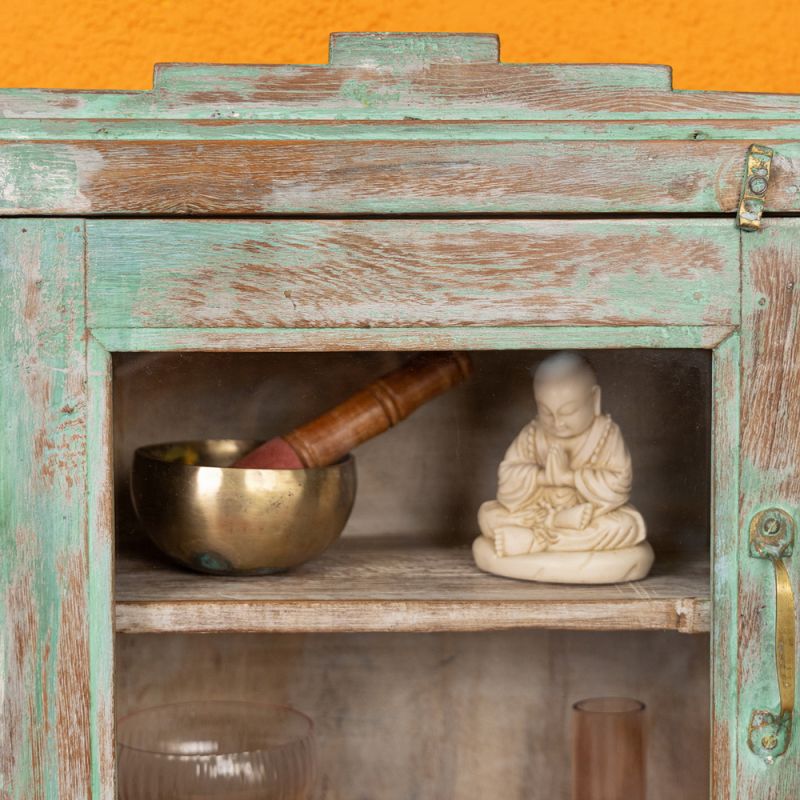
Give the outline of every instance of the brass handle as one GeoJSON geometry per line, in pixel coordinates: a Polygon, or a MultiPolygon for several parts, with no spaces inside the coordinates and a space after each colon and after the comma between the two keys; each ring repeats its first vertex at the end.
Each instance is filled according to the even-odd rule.
{"type": "Polygon", "coordinates": [[[795,601],[788,571],[783,560],[774,560],[776,584],[776,663],[782,714],[791,714],[794,708],[795,698],[795,601]]]}
{"type": "Polygon", "coordinates": [[[794,519],[781,509],[772,508],[759,512],[753,517],[750,527],[750,556],[770,560],[774,566],[776,594],[775,637],[776,670],[780,701],[780,707],[777,713],[769,710],[759,709],[752,712],[749,728],[748,744],[751,750],[770,764],[785,753],[791,740],[795,693],[796,638],[795,625],[795,600],[789,574],[784,561],[792,555],[795,531],[794,519]]]}

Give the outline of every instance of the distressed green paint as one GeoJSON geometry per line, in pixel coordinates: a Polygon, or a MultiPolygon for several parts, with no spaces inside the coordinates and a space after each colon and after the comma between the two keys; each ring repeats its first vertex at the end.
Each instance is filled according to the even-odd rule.
{"type": "MultiPolygon", "coordinates": [[[[307,67],[261,68],[261,73],[234,83],[227,95],[211,82],[221,78],[218,74],[208,75],[209,86],[196,97],[171,96],[160,91],[103,92],[9,89],[0,91],[0,118],[122,119],[132,117],[160,119],[276,120],[385,120],[411,118],[422,120],[681,120],[748,119],[775,120],[790,119],[800,114],[800,99],[793,95],[756,95],[716,92],[668,92],[641,90],[635,99],[647,110],[631,111],[624,106],[631,90],[617,89],[605,92],[605,102],[599,102],[596,94],[602,87],[586,88],[574,99],[584,107],[571,110],[567,104],[547,107],[533,99],[528,103],[505,98],[500,92],[460,100],[430,84],[414,89],[405,72],[398,73],[396,84],[377,70],[312,66],[307,67]],[[292,98],[276,94],[274,99],[256,88],[278,79],[296,79],[300,70],[308,76],[309,84],[339,85],[335,90],[315,101],[300,96],[292,98]],[[382,105],[365,105],[362,98],[377,95],[397,98],[382,105]],[[341,90],[355,80],[362,86],[361,93],[341,90]]],[[[538,65],[496,65],[495,81],[498,85],[528,77],[533,86],[539,85],[538,65]]],[[[213,68],[197,64],[197,71],[213,68]]]]}
{"type": "Polygon", "coordinates": [[[125,352],[144,351],[156,352],[173,351],[243,351],[416,350],[451,349],[496,350],[530,349],[685,348],[711,349],[731,334],[732,328],[705,326],[580,326],[516,327],[506,326],[497,328],[451,327],[436,330],[429,328],[314,329],[166,328],[95,328],[92,333],[108,350],[125,352]]]}
{"type": "MultiPolygon", "coordinates": [[[[0,753],[0,795],[11,800],[113,798],[112,593],[109,396],[110,351],[498,348],[702,347],[714,350],[714,439],[712,696],[714,720],[715,800],[783,799],[800,796],[800,735],[780,762],[770,768],[746,749],[747,723],[752,709],[777,704],[772,638],[774,578],[769,563],[747,557],[745,525],[753,511],[772,504],[800,514],[796,445],[797,359],[764,374],[765,354],[792,350],[798,337],[797,303],[789,316],[763,323],[775,303],[786,303],[799,284],[800,221],[767,219],[764,232],[744,237],[744,311],[740,353],[736,235],[732,220],[683,220],[568,222],[574,243],[595,226],[610,236],[615,226],[629,225],[640,245],[683,230],[687,249],[702,239],[709,254],[722,253],[723,270],[706,270],[697,257],[676,288],[657,272],[638,272],[635,254],[624,276],[577,269],[560,297],[591,297],[600,284],[614,309],[633,320],[647,313],[653,324],[575,324],[575,314],[556,325],[447,325],[448,303],[439,302],[427,326],[376,327],[366,311],[359,327],[266,327],[255,303],[250,328],[235,321],[239,302],[234,283],[250,267],[276,266],[274,288],[255,282],[251,289],[288,311],[305,300],[290,284],[299,264],[314,279],[306,251],[329,222],[238,223],[221,236],[221,223],[90,222],[92,271],[87,293],[95,335],[85,339],[82,223],[71,219],[0,220],[1,382],[5,413],[0,452],[0,644],[3,684],[0,753]],[[773,250],[782,254],[773,272],[782,282],[766,290],[752,281],[757,260],[773,250]],[[196,291],[195,319],[176,320],[167,302],[196,291]],[[768,426],[753,433],[753,414],[776,398],[768,426]],[[252,225],[270,233],[246,256],[252,225]],[[208,281],[223,290],[204,294],[202,268],[208,281]],[[741,517],[732,511],[741,490],[741,517]]],[[[492,190],[466,199],[447,181],[439,205],[425,198],[376,198],[369,188],[347,186],[350,213],[628,212],[720,213],[731,175],[739,179],[745,144],[755,141],[776,147],[776,173],[767,208],[800,211],[800,96],[670,91],[667,68],[605,65],[497,65],[494,39],[420,36],[389,40],[379,36],[334,40],[330,66],[166,65],[158,69],[152,92],[0,90],[0,202],[6,213],[93,213],[86,182],[105,167],[102,151],[81,150],[79,142],[266,142],[441,142],[478,177],[490,162],[478,158],[481,146],[498,145],[496,163],[507,167],[488,183],[502,193],[518,171],[520,151],[540,167],[565,152],[573,161],[591,149],[597,158],[595,196],[565,205],[563,185],[535,186],[523,203],[501,205],[492,190]],[[625,164],[626,154],[659,194],[638,199],[634,174],[607,173],[601,166],[625,164]],[[636,144],[652,142],[691,143],[692,150],[663,150],[649,158],[632,157],[636,144]],[[730,143],[730,150],[702,149],[712,142],[730,143]]],[[[486,298],[503,305],[480,281],[495,262],[480,252],[451,266],[466,277],[453,304],[485,311],[486,298]]],[[[272,196],[253,213],[344,213],[340,199],[280,208],[272,196]]],[[[430,246],[464,221],[408,221],[430,246]]],[[[418,268],[417,298],[443,297],[418,268]]],[[[397,298],[375,296],[372,310],[385,317],[397,298]]],[[[333,255],[347,268],[350,249],[331,241],[333,255]]],[[[358,323],[340,298],[338,325],[358,323]]],[[[375,263],[393,264],[373,236],[375,263]]],[[[119,213],[143,213],[120,193],[119,213]]],[[[800,559],[789,565],[797,587],[800,559]]],[[[408,165],[417,175],[432,162],[408,165]]],[[[512,272],[524,263],[500,260],[512,272]]],[[[305,182],[311,198],[320,188],[305,182]]],[[[421,241],[410,237],[409,254],[421,241]]]]}
{"type": "Polygon", "coordinates": [[[92,757],[92,798],[115,798],[114,697],[113,667],[114,663],[114,609],[113,566],[114,544],[113,511],[113,453],[111,407],[111,386],[112,374],[111,355],[91,334],[87,339],[88,404],[87,448],[88,568],[88,589],[91,612],[89,620],[90,670],[90,737],[92,757]]]}
{"type": "Polygon", "coordinates": [[[0,117],[101,119],[135,117],[171,119],[372,119],[507,120],[698,119],[792,118],[800,109],[800,98],[781,95],[759,95],[671,91],[671,72],[668,67],[609,64],[500,64],[498,38],[492,35],[418,34],[342,34],[331,37],[330,64],[298,66],[167,64],[157,66],[152,91],[132,92],[9,90],[0,93],[0,117]]]}
{"type": "Polygon", "coordinates": [[[767,141],[777,144],[800,139],[800,120],[777,120],[772,122],[756,119],[741,121],[707,120],[701,125],[680,120],[673,121],[601,122],[478,121],[468,123],[440,121],[381,121],[373,122],[205,120],[141,119],[0,119],[0,141],[193,141],[268,141],[281,142],[304,141],[478,141],[492,142],[585,141],[603,142],[626,141],[767,141]]]}
{"type": "Polygon", "coordinates": [[[90,764],[89,729],[89,652],[87,624],[92,612],[87,597],[85,422],[86,418],[83,259],[84,246],[83,225],[80,220],[0,220],[0,393],[4,408],[0,455],[0,614],[2,697],[0,755],[0,796],[9,800],[89,798],[90,764]]]}
{"type": "Polygon", "coordinates": [[[337,33],[330,36],[329,64],[340,66],[383,66],[405,68],[417,68],[433,63],[449,62],[462,63],[499,62],[500,41],[496,34],[455,34],[451,33],[403,34],[371,33],[337,33]]]}
{"type": "Polygon", "coordinates": [[[365,109],[372,110],[395,106],[401,101],[404,92],[408,91],[409,87],[400,83],[387,88],[354,79],[344,81],[341,87],[340,94],[342,99],[359,105],[365,109]]]}
{"type": "MultiPolygon", "coordinates": [[[[747,747],[749,718],[754,710],[779,711],[779,696],[775,660],[775,574],[770,561],[749,556],[749,522],[756,513],[769,507],[779,507],[800,521],[800,362],[800,220],[767,220],[760,232],[743,234],[742,325],[742,413],[741,500],[738,541],[740,598],[739,695],[737,732],[739,753],[737,783],[740,798],[758,797],[778,800],[800,796],[800,723],[795,709],[793,738],[786,753],[770,765],[747,747]]],[[[800,599],[800,558],[796,554],[785,560],[796,598],[800,599]]]]}
{"type": "MultiPolygon", "coordinates": [[[[42,140],[0,141],[0,210],[16,214],[124,214],[166,216],[193,214],[224,216],[330,214],[332,208],[341,214],[542,214],[605,213],[611,203],[618,213],[733,213],[738,207],[744,156],[749,140],[610,141],[496,140],[329,140],[165,139],[163,143],[112,138],[101,140],[48,141],[42,140]],[[601,179],[609,164],[614,164],[614,186],[601,179]]],[[[770,212],[800,210],[800,143],[781,143],[767,205],[770,212]]]]}
{"type": "Polygon", "coordinates": [[[738,565],[739,553],[737,544],[739,490],[740,343],[738,331],[720,343],[713,353],[712,452],[712,628],[711,688],[712,700],[712,798],[736,798],[737,747],[740,739],[737,728],[738,614],[738,565]]]}
{"type": "Polygon", "coordinates": [[[80,182],[80,170],[74,148],[61,146],[48,153],[31,151],[28,144],[21,146],[0,147],[0,182],[3,188],[0,194],[0,212],[27,209],[26,213],[34,213],[41,209],[41,201],[47,196],[47,211],[57,208],[71,209],[70,213],[81,213],[90,210],[89,201],[82,197],[80,182]]]}
{"type": "MultiPolygon", "coordinates": [[[[288,66],[189,64],[160,64],[155,67],[153,89],[177,98],[210,92],[209,87],[224,87],[227,92],[240,93],[245,97],[264,97],[263,86],[269,78],[281,80],[291,73],[308,75],[310,81],[325,85],[327,80],[343,78],[338,97],[339,102],[345,98],[360,102],[357,97],[342,92],[342,87],[351,82],[358,82],[373,93],[381,90],[396,108],[426,89],[435,93],[436,85],[417,86],[413,73],[436,67],[436,55],[429,58],[410,52],[416,46],[409,41],[404,53],[384,54],[383,63],[374,62],[376,50],[371,46],[363,51],[370,54],[360,63],[337,63],[330,66],[320,65],[288,66]]],[[[510,81],[527,79],[534,89],[559,84],[579,92],[616,93],[633,90],[669,93],[671,89],[671,70],[667,66],[600,64],[495,64],[490,68],[482,67],[480,73],[495,77],[503,75],[510,81]]],[[[435,110],[445,112],[432,117],[430,108],[426,109],[420,119],[453,119],[446,108],[435,110]]],[[[446,70],[462,69],[462,65],[457,63],[439,68],[446,78],[446,70]]],[[[469,76],[470,64],[465,62],[463,74],[469,76]]],[[[429,43],[420,43],[421,48],[428,47],[429,43]]],[[[353,52],[352,57],[358,59],[360,55],[353,52]]],[[[441,61],[454,61],[443,56],[441,61]]],[[[246,118],[246,109],[240,118],[246,118]]]]}
{"type": "Polygon", "coordinates": [[[285,221],[255,222],[98,220],[87,223],[89,256],[88,287],[91,327],[237,327],[342,328],[472,325],[482,326],[561,324],[726,325],[738,323],[738,235],[732,225],[722,220],[605,221],[523,220],[285,221]]]}

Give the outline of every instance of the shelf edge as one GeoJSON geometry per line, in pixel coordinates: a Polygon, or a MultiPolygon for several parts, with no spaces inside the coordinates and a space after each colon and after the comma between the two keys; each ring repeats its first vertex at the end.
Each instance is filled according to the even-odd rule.
{"type": "Polygon", "coordinates": [[[469,632],[516,629],[530,629],[620,631],[670,630],[689,634],[710,632],[710,599],[689,597],[668,599],[556,602],[551,601],[396,601],[392,600],[320,601],[213,602],[184,600],[172,602],[158,601],[116,602],[116,632],[121,633],[214,633],[233,632],[256,633],[356,633],[379,632],[469,632]]]}

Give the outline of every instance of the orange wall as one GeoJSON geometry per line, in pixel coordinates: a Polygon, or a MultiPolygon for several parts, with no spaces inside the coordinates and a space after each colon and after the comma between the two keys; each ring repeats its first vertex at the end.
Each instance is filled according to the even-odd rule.
{"type": "Polygon", "coordinates": [[[411,0],[377,3],[364,0],[216,0],[6,0],[6,9],[0,16],[0,85],[70,88],[148,88],[154,61],[186,61],[289,63],[324,63],[327,59],[327,34],[333,30],[483,31],[500,33],[504,61],[611,61],[665,63],[674,66],[674,84],[679,88],[789,92],[800,92],[800,0],[763,0],[753,7],[734,0],[453,0],[411,0]]]}

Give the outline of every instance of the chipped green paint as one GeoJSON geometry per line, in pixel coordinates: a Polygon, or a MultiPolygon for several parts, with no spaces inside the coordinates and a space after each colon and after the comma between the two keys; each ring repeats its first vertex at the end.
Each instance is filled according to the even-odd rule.
{"type": "Polygon", "coordinates": [[[122,118],[279,120],[414,119],[443,120],[562,120],[749,119],[792,119],[800,112],[800,98],[780,95],[671,91],[671,69],[656,65],[583,64],[498,64],[499,45],[494,35],[416,34],[342,34],[331,37],[330,64],[286,66],[183,64],[157,65],[152,91],[114,92],[11,90],[0,92],[0,117],[98,119],[122,118]]]}
{"type": "Polygon", "coordinates": [[[494,142],[583,141],[604,142],[627,141],[776,141],[800,139],[800,120],[725,122],[710,120],[701,125],[684,121],[598,122],[477,121],[466,124],[443,121],[390,121],[366,122],[206,120],[140,119],[0,119],[0,141],[151,141],[297,141],[479,141],[494,142]]]}
{"type": "MultiPolygon", "coordinates": [[[[36,139],[0,140],[0,210],[20,214],[108,214],[248,216],[259,214],[367,214],[604,214],[611,203],[617,213],[734,213],[738,205],[747,140],[688,141],[578,139],[572,140],[437,139],[429,126],[423,139],[363,140],[345,137],[339,142],[329,138],[275,139],[165,138],[163,144],[143,135],[128,141],[118,137],[53,141],[36,139]],[[615,186],[607,186],[597,179],[609,163],[614,165],[615,186]]],[[[781,143],[767,202],[769,212],[800,210],[800,143],[781,143]]],[[[193,136],[204,137],[203,129],[194,129],[193,136]]]]}
{"type": "MultiPolygon", "coordinates": [[[[800,220],[767,219],[759,233],[742,233],[742,411],[741,500],[738,543],[740,608],[738,721],[737,730],[739,753],[737,783],[740,798],[787,798],[800,796],[800,741],[796,711],[793,736],[786,752],[770,764],[748,747],[748,730],[753,710],[781,711],[776,676],[775,636],[776,614],[774,569],[770,561],[751,557],[749,527],[755,513],[774,506],[800,521],[800,415],[800,293],[800,220]]],[[[784,560],[796,597],[800,595],[800,559],[796,553],[784,560]]]]}
{"type": "MultiPolygon", "coordinates": [[[[572,110],[567,105],[544,107],[533,100],[527,102],[505,98],[499,90],[493,94],[476,92],[474,97],[461,99],[428,84],[401,91],[400,86],[408,87],[407,72],[397,72],[397,82],[375,69],[373,76],[363,69],[316,66],[285,68],[307,73],[310,83],[331,84],[331,90],[316,100],[270,93],[257,89],[280,77],[276,68],[260,68],[243,81],[229,81],[228,75],[205,65],[194,66],[198,78],[205,76],[205,87],[176,97],[157,90],[134,92],[102,92],[14,89],[0,90],[0,117],[11,118],[119,119],[132,118],[173,119],[302,120],[386,120],[410,118],[425,120],[609,120],[712,120],[720,118],[735,120],[780,120],[796,118],[800,112],[800,99],[793,95],[754,95],[730,93],[641,90],[642,110],[626,110],[629,88],[605,91],[606,104],[594,96],[602,87],[582,90],[585,107],[572,110]],[[354,79],[377,91],[390,92],[397,86],[397,101],[368,109],[360,102],[342,97],[341,84],[354,79]],[[233,84],[220,91],[218,81],[228,81],[233,84]]],[[[526,78],[536,86],[541,81],[539,65],[494,65],[496,86],[526,78]]]]}
{"type": "Polygon", "coordinates": [[[474,350],[648,348],[687,348],[712,349],[731,335],[733,328],[706,326],[566,326],[485,328],[453,326],[441,329],[421,328],[377,328],[350,330],[339,328],[318,329],[166,328],[95,328],[92,333],[107,350],[124,352],[145,351],[153,352],[174,351],[282,351],[470,349],[474,350]]]}
{"type": "Polygon", "coordinates": [[[90,210],[90,203],[81,195],[79,166],[74,149],[70,146],[60,147],[48,154],[41,152],[35,153],[29,149],[30,145],[0,148],[0,212],[30,206],[29,200],[35,197],[49,196],[50,207],[67,206],[79,213],[90,210]]]}
{"type": "Polygon", "coordinates": [[[496,34],[460,34],[444,33],[412,34],[362,33],[338,33],[330,36],[329,63],[338,66],[386,66],[398,69],[419,68],[429,64],[446,62],[465,63],[495,63],[499,61],[499,40],[496,34]]]}
{"type": "Polygon", "coordinates": [[[710,661],[712,745],[717,762],[712,773],[711,798],[736,798],[737,750],[740,735],[737,728],[738,608],[738,583],[737,578],[739,554],[737,543],[739,486],[740,363],[740,337],[737,331],[720,343],[713,352],[712,455],[712,657],[710,661]]]}
{"type": "Polygon", "coordinates": [[[92,612],[87,594],[85,425],[87,413],[85,375],[83,256],[83,223],[79,220],[0,220],[0,391],[4,408],[0,455],[0,626],[2,633],[0,736],[0,795],[11,800],[86,798],[90,796],[89,697],[89,650],[87,624],[92,612]]]}
{"type": "Polygon", "coordinates": [[[400,84],[394,86],[390,89],[374,88],[365,82],[352,79],[344,82],[341,87],[341,98],[353,101],[365,109],[379,108],[384,106],[397,104],[401,98],[404,87],[400,84]]]}
{"type": "MultiPolygon", "coordinates": [[[[740,243],[732,219],[615,220],[442,219],[353,222],[372,244],[356,259],[349,243],[325,234],[342,221],[176,222],[102,219],[90,222],[87,249],[80,219],[0,220],[0,385],[6,409],[0,452],[0,637],[3,689],[0,752],[0,794],[4,800],[112,800],[114,795],[111,454],[109,415],[110,353],[114,351],[682,347],[714,350],[712,684],[714,800],[800,796],[800,747],[797,736],[783,760],[769,768],[745,746],[749,713],[775,700],[770,566],[748,558],[741,522],[759,507],[776,504],[797,516],[800,506],[796,458],[782,458],[794,444],[797,397],[794,361],[765,376],[764,356],[790,350],[798,336],[797,293],[800,222],[767,217],[764,230],[740,243]],[[527,251],[521,248],[497,258],[497,242],[561,226],[568,232],[570,258],[556,255],[540,272],[563,270],[581,242],[586,255],[569,263],[568,280],[544,293],[549,301],[601,296],[606,304],[600,311],[581,308],[546,324],[523,324],[535,315],[513,301],[519,295],[533,300],[527,251]],[[381,263],[390,279],[360,310],[343,301],[327,316],[315,288],[325,254],[345,272],[381,263]],[[592,242],[607,245],[624,228],[633,243],[624,270],[592,270],[592,242]],[[457,249],[458,233],[498,231],[491,254],[457,249]],[[765,405],[777,435],[757,442],[746,422],[765,405]],[[650,242],[677,244],[644,267],[640,250],[650,242]],[[490,269],[500,270],[513,292],[483,284],[490,269]],[[173,310],[188,289],[196,306],[182,319],[173,310]],[[436,250],[447,240],[460,255],[449,260],[436,250]],[[434,258],[424,265],[411,262],[421,247],[434,258]],[[265,311],[288,318],[268,328],[265,311]],[[423,326],[413,316],[414,303],[428,315],[423,326]],[[235,287],[252,269],[247,294],[235,287]],[[512,310],[506,320],[492,315],[504,304],[512,310]],[[757,267],[764,258],[775,260],[774,272],[757,267]],[[84,275],[84,252],[91,258],[89,281],[84,275]]],[[[246,213],[296,214],[587,213],[728,213],[731,181],[737,195],[745,149],[753,140],[774,146],[776,174],[766,207],[773,212],[800,211],[800,96],[671,91],[668,67],[499,64],[495,36],[335,36],[329,66],[160,65],[151,92],[0,90],[0,214],[185,214],[193,198],[179,198],[178,209],[133,207],[132,196],[113,188],[120,206],[94,209],[87,187],[110,180],[106,161],[141,163],[137,150],[122,156],[88,145],[130,142],[263,144],[341,142],[361,149],[348,170],[337,160],[332,173],[344,188],[341,197],[304,176],[295,189],[264,182],[264,203],[246,213]],[[449,173],[429,196],[415,183],[398,196],[346,178],[377,164],[393,176],[419,179],[438,163],[449,173]],[[442,150],[403,161],[383,144],[441,142],[442,150]],[[593,180],[563,185],[569,163],[584,163],[593,180]],[[522,177],[525,189],[509,188],[532,163],[539,182],[522,177]],[[609,178],[596,164],[629,165],[609,178]]],[[[601,264],[623,262],[612,245],[601,264]]],[[[243,187],[220,184],[224,201],[243,187]]],[[[796,586],[800,558],[790,564],[796,586]]]]}
{"type": "Polygon", "coordinates": [[[92,798],[115,798],[114,704],[113,699],[114,624],[113,556],[114,550],[113,507],[113,454],[111,408],[111,354],[91,334],[87,338],[87,390],[88,398],[87,442],[88,574],[88,589],[91,612],[89,620],[90,670],[90,740],[92,757],[92,798]]]}
{"type": "Polygon", "coordinates": [[[738,321],[738,234],[727,221],[546,220],[260,221],[179,221],[93,220],[87,223],[89,260],[88,287],[91,327],[340,327],[344,328],[471,325],[486,326],[564,324],[605,325],[735,325],[738,321]],[[557,260],[559,270],[548,269],[557,260]]]}

